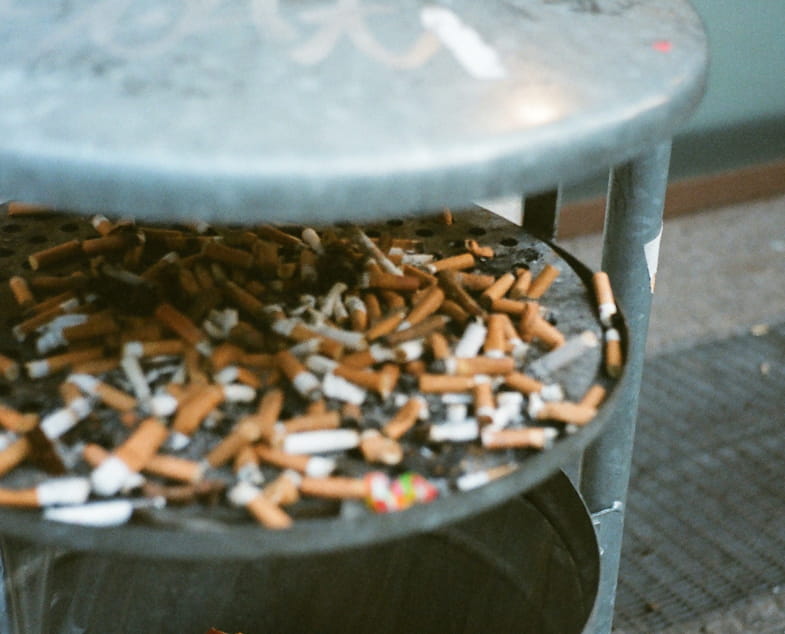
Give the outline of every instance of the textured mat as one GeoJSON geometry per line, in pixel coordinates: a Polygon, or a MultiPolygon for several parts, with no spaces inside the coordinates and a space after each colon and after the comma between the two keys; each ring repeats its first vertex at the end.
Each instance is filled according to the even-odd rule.
{"type": "Polygon", "coordinates": [[[785,323],[754,335],[750,333],[665,354],[646,361],[615,617],[618,632],[654,632],[669,628],[785,582],[785,323]]]}

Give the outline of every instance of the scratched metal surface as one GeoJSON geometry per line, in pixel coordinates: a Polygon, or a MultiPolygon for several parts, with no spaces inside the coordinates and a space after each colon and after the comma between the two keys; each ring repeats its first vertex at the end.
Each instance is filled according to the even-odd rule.
{"type": "Polygon", "coordinates": [[[623,160],[664,137],[690,112],[702,94],[706,63],[705,39],[699,20],[685,0],[457,0],[429,4],[421,0],[323,0],[183,3],[178,0],[131,2],[127,0],[6,0],[0,3],[0,199],[36,199],[62,208],[135,214],[139,217],[232,217],[238,220],[367,217],[453,205],[502,194],[537,190],[623,160]]]}

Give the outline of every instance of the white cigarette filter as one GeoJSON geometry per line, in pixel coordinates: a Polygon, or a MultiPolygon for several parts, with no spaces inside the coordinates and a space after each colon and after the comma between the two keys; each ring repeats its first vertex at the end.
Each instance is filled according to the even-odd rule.
{"type": "Polygon", "coordinates": [[[476,357],[479,353],[484,343],[487,332],[486,326],[479,320],[474,320],[469,323],[454,350],[453,357],[466,358],[476,357]]]}
{"type": "Polygon", "coordinates": [[[323,394],[327,397],[357,405],[362,405],[367,397],[367,390],[341,377],[337,376],[330,371],[323,377],[321,385],[323,394]]]}
{"type": "Polygon", "coordinates": [[[353,449],[359,445],[360,437],[358,431],[347,429],[337,429],[333,430],[322,430],[287,434],[284,439],[282,448],[284,452],[294,454],[308,454],[329,453],[353,449]]]}
{"type": "Polygon", "coordinates": [[[448,422],[431,425],[429,432],[429,437],[432,442],[469,442],[475,440],[479,437],[479,425],[477,420],[473,418],[468,418],[462,421],[448,422]]]}
{"type": "Polygon", "coordinates": [[[119,500],[104,501],[80,505],[46,508],[42,517],[47,520],[77,525],[99,527],[110,527],[125,524],[131,517],[136,507],[144,507],[162,508],[166,502],[162,497],[141,501],[119,500]]]}
{"type": "Polygon", "coordinates": [[[89,479],[82,477],[67,477],[49,480],[41,483],[35,488],[40,506],[67,505],[82,504],[88,499],[91,489],[89,479]]]}

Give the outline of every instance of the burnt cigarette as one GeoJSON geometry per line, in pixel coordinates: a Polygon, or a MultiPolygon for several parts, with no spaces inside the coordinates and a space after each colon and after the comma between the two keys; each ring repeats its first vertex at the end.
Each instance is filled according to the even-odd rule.
{"type": "Polygon", "coordinates": [[[8,406],[0,405],[0,425],[9,431],[17,433],[27,433],[37,426],[39,422],[39,415],[31,413],[23,413],[8,406]]]}
{"type": "Polygon", "coordinates": [[[406,316],[403,322],[398,326],[398,330],[405,330],[421,322],[438,310],[445,298],[445,292],[438,286],[432,286],[427,289],[419,300],[413,305],[411,310],[406,316]]]}
{"type": "Polygon", "coordinates": [[[467,392],[472,391],[476,382],[474,376],[462,376],[443,374],[424,374],[419,377],[419,390],[424,393],[438,393],[467,392]]]}
{"type": "Polygon", "coordinates": [[[463,242],[467,251],[476,257],[489,259],[494,257],[494,250],[489,246],[480,245],[475,239],[467,239],[463,242]]]}
{"type": "Polygon", "coordinates": [[[190,436],[197,430],[208,415],[225,400],[225,393],[221,386],[215,385],[205,385],[184,402],[180,404],[172,426],[173,431],[186,436],[190,436]]]}
{"type": "Polygon", "coordinates": [[[547,264],[531,282],[528,291],[528,297],[532,299],[540,299],[560,274],[560,269],[553,265],[547,264]]]}
{"type": "Polygon", "coordinates": [[[83,504],[87,499],[90,492],[90,483],[86,478],[76,477],[60,478],[45,481],[32,488],[24,489],[0,489],[0,506],[7,506],[29,508],[45,507],[59,505],[83,504]]]}
{"type": "Polygon", "coordinates": [[[203,479],[205,471],[205,465],[203,463],[172,455],[158,453],[152,456],[144,465],[142,469],[145,473],[162,477],[167,479],[189,483],[194,483],[203,479]]]}
{"type": "Polygon", "coordinates": [[[476,383],[473,391],[475,416],[481,425],[485,425],[492,422],[496,409],[493,387],[489,377],[485,376],[483,377],[477,377],[476,383]]]}
{"type": "MultiPolygon", "coordinates": [[[[419,338],[399,343],[394,349],[396,362],[400,364],[407,364],[411,362],[418,361],[422,358],[425,352],[424,338],[419,338]]],[[[423,322],[414,328],[418,328],[427,322],[423,322]]]]}
{"type": "Polygon", "coordinates": [[[119,491],[130,474],[139,472],[156,453],[169,434],[168,430],[165,425],[155,418],[148,418],[141,422],[135,431],[119,446],[96,468],[92,472],[90,476],[93,491],[102,496],[111,496],[119,491]]]}
{"type": "Polygon", "coordinates": [[[607,392],[603,386],[599,384],[593,384],[586,392],[579,402],[580,405],[591,408],[598,409],[604,400],[607,392]]]}
{"type": "Polygon", "coordinates": [[[480,297],[486,308],[490,308],[493,302],[504,297],[515,281],[515,276],[511,273],[508,272],[503,274],[496,279],[493,284],[483,291],[480,297]]]}
{"type": "Polygon", "coordinates": [[[359,435],[357,431],[350,429],[335,429],[304,432],[286,435],[281,447],[284,452],[294,454],[312,454],[331,453],[356,448],[359,444],[359,435]]]}
{"type": "Polygon", "coordinates": [[[317,400],[322,398],[319,379],[312,373],[288,350],[283,350],[275,354],[276,363],[278,367],[288,379],[294,388],[300,395],[309,400],[317,400]]]}
{"type": "Polygon", "coordinates": [[[517,466],[513,464],[504,464],[484,470],[467,473],[456,479],[456,487],[462,491],[466,491],[478,488],[507,475],[517,470],[517,466]]]}
{"type": "Polygon", "coordinates": [[[397,440],[406,434],[416,423],[421,416],[424,409],[427,409],[427,402],[421,397],[415,396],[410,398],[399,409],[393,417],[387,422],[383,428],[383,432],[390,438],[397,440]]]}
{"type": "Polygon", "coordinates": [[[516,278],[514,283],[510,289],[508,295],[512,299],[522,299],[528,296],[529,289],[531,284],[532,277],[531,272],[528,268],[517,268],[515,271],[516,278]]]}
{"type": "Polygon", "coordinates": [[[597,336],[594,332],[587,330],[579,334],[568,339],[564,344],[544,355],[532,363],[529,367],[529,371],[536,376],[546,377],[560,369],[572,363],[578,359],[591,349],[596,348],[599,344],[597,336]]]}
{"type": "Polygon", "coordinates": [[[608,375],[612,378],[617,378],[621,375],[623,364],[623,358],[621,344],[621,337],[619,331],[614,328],[609,328],[605,330],[605,368],[608,375]]]}
{"type": "Polygon", "coordinates": [[[331,474],[336,469],[336,463],[333,459],[321,456],[304,454],[292,454],[261,444],[257,444],[254,448],[259,458],[265,462],[283,469],[293,469],[308,476],[315,477],[324,477],[331,474]]]}
{"type": "Polygon", "coordinates": [[[481,436],[483,446],[488,449],[508,449],[512,448],[545,449],[551,447],[558,434],[558,430],[548,427],[528,427],[519,429],[506,429],[500,430],[489,428],[483,431],[481,436]]]}
{"type": "Polygon", "coordinates": [[[364,350],[367,346],[366,336],[359,332],[351,331],[336,327],[326,323],[317,323],[312,324],[313,330],[319,334],[322,338],[334,340],[347,349],[356,351],[359,350],[364,350]]]}
{"type": "Polygon", "coordinates": [[[461,358],[453,357],[445,360],[445,368],[447,374],[463,375],[496,375],[501,374],[505,375],[511,373],[516,363],[512,357],[497,357],[475,356],[477,357],[461,358]]]}
{"type": "Polygon", "coordinates": [[[121,412],[134,410],[137,406],[137,402],[136,398],[117,388],[105,382],[98,379],[94,376],[85,374],[71,374],[66,381],[76,385],[87,395],[96,397],[111,408],[121,412]]]}
{"type": "Polygon", "coordinates": [[[258,486],[265,482],[265,478],[259,464],[259,459],[254,448],[250,445],[244,445],[235,455],[233,463],[233,470],[238,481],[245,481],[258,486]]]}
{"type": "Polygon", "coordinates": [[[606,327],[611,327],[613,318],[617,313],[617,309],[608,274],[603,271],[597,271],[592,278],[592,283],[596,298],[598,307],[600,321],[606,327]]]}
{"type": "Polygon", "coordinates": [[[302,495],[324,498],[337,499],[364,499],[368,493],[368,485],[365,479],[357,478],[335,476],[331,477],[317,478],[307,476],[302,478],[299,487],[302,495]]]}
{"type": "Polygon", "coordinates": [[[302,240],[296,236],[285,232],[271,225],[264,225],[255,228],[255,232],[259,237],[279,244],[285,246],[289,246],[300,247],[304,246],[302,240]]]}
{"type": "Polygon", "coordinates": [[[321,300],[320,305],[320,311],[325,318],[334,318],[337,305],[341,303],[341,297],[348,289],[348,285],[343,282],[335,282],[321,300]]]}
{"type": "Polygon", "coordinates": [[[444,258],[433,262],[426,267],[429,273],[435,274],[447,270],[455,271],[473,268],[476,263],[475,257],[470,253],[464,253],[444,258]]]}
{"type": "Polygon", "coordinates": [[[388,465],[397,465],[403,460],[403,449],[399,443],[394,439],[384,435],[376,429],[369,429],[362,432],[359,446],[365,460],[372,463],[380,463],[388,465]]]}
{"type": "Polygon", "coordinates": [[[84,349],[71,351],[41,359],[28,362],[25,365],[28,376],[33,379],[49,376],[72,366],[77,363],[94,360],[103,357],[104,352],[102,347],[92,347],[84,349]]]}
{"type": "Polygon", "coordinates": [[[120,365],[133,390],[134,394],[139,402],[145,403],[151,398],[151,389],[146,379],[138,357],[133,355],[126,355],[121,358],[120,365]]]}
{"type": "Polygon", "coordinates": [[[28,257],[28,261],[32,270],[36,271],[43,267],[48,266],[77,258],[82,254],[81,242],[75,239],[32,254],[28,257]]]}
{"type": "Polygon", "coordinates": [[[228,492],[227,496],[231,503],[240,507],[245,507],[252,516],[261,524],[267,528],[275,530],[282,530],[291,527],[293,523],[292,518],[276,504],[268,499],[259,488],[245,481],[240,481],[228,492]]]}
{"type": "Polygon", "coordinates": [[[9,286],[11,291],[18,306],[25,312],[35,304],[35,299],[28,283],[22,276],[12,276],[9,280],[9,286]]]}
{"type": "Polygon", "coordinates": [[[395,350],[380,344],[373,344],[364,350],[345,355],[341,359],[341,363],[348,366],[359,368],[367,368],[372,365],[385,362],[396,360],[395,350]]]}

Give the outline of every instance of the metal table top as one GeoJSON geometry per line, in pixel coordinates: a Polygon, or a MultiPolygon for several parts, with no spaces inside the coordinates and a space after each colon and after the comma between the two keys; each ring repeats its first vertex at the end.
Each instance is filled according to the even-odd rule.
{"type": "Polygon", "coordinates": [[[379,215],[463,204],[471,200],[525,190],[533,192],[626,159],[665,137],[690,113],[703,93],[707,56],[701,22],[685,0],[441,0],[321,0],[183,1],[79,0],[0,1],[0,198],[36,201],[82,211],[106,211],[143,217],[223,219],[236,221],[368,218],[379,215]]]}

